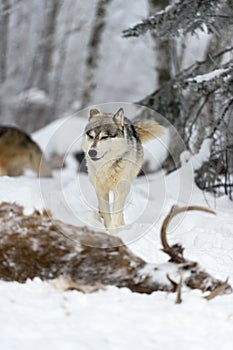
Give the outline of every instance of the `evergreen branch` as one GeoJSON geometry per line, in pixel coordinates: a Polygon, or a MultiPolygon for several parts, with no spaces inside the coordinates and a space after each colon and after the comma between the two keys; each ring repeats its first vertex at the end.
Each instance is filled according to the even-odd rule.
{"type": "Polygon", "coordinates": [[[164,10],[160,11],[130,28],[123,31],[123,37],[138,37],[149,31],[155,31],[155,34],[161,39],[167,39],[180,36],[181,32],[183,34],[191,33],[192,35],[199,29],[203,31],[207,29],[208,33],[220,33],[224,26],[224,23],[227,19],[230,24],[233,24],[232,15],[232,8],[229,7],[228,16],[219,13],[219,0],[203,0],[197,3],[191,0],[180,0],[180,1],[166,7],[164,10]]]}
{"type": "Polygon", "coordinates": [[[197,61],[191,65],[186,68],[176,75],[176,79],[179,78],[184,77],[192,74],[193,75],[197,72],[201,70],[205,65],[209,64],[209,59],[211,59],[211,61],[214,61],[225,54],[230,52],[233,51],[233,46],[230,47],[221,51],[217,54],[208,58],[208,59],[201,61],[197,61]]]}
{"type": "Polygon", "coordinates": [[[219,69],[216,69],[204,74],[202,74],[190,77],[186,79],[179,80],[175,83],[174,87],[178,87],[184,90],[188,88],[195,91],[196,92],[203,91],[207,93],[209,92],[209,89],[215,89],[221,86],[221,87],[230,79],[232,79],[233,75],[233,60],[231,60],[228,62],[219,69]]]}
{"type": "MultiPolygon", "coordinates": [[[[171,94],[170,93],[175,90],[178,91],[183,91],[189,89],[194,91],[197,93],[202,93],[202,95],[208,95],[212,91],[216,91],[220,88],[223,88],[224,84],[228,85],[228,80],[233,79],[233,59],[223,65],[221,69],[216,69],[210,72],[193,76],[201,65],[207,62],[205,61],[193,65],[189,67],[184,71],[180,73],[153,93],[147,96],[142,100],[137,103],[149,106],[153,108],[156,100],[160,100],[160,105],[164,95],[165,100],[164,102],[166,106],[167,102],[167,98],[165,95],[171,94]],[[194,71],[193,73],[192,68],[194,71]]],[[[229,50],[233,50],[232,46],[229,50]]],[[[162,111],[159,112],[162,113],[162,111]]]]}
{"type": "Polygon", "coordinates": [[[132,36],[137,37],[144,34],[149,30],[151,30],[155,29],[158,24],[158,23],[163,21],[165,17],[165,14],[169,14],[170,12],[175,10],[177,4],[173,4],[166,7],[164,10],[157,12],[157,14],[153,16],[150,16],[148,19],[142,20],[142,22],[129,29],[123,30],[123,37],[130,37],[132,36]]]}
{"type": "Polygon", "coordinates": [[[203,188],[203,190],[210,190],[214,188],[225,188],[225,187],[229,188],[233,188],[233,184],[231,183],[219,183],[221,184],[216,184],[209,186],[208,185],[203,188]]]}

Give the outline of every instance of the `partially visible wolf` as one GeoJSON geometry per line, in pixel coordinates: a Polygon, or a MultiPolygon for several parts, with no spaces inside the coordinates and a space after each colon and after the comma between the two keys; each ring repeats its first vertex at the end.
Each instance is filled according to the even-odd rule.
{"type": "Polygon", "coordinates": [[[96,109],[91,109],[90,114],[89,121],[85,129],[83,140],[83,149],[85,153],[90,181],[94,185],[98,199],[99,211],[100,216],[104,219],[104,224],[106,228],[113,232],[117,230],[121,226],[125,224],[124,221],[123,211],[126,198],[129,193],[132,182],[139,172],[143,161],[143,151],[142,142],[155,138],[163,134],[162,127],[152,120],[141,121],[133,123],[125,117],[123,108],[121,108],[114,114],[105,114],[96,109]],[[112,190],[114,197],[112,215],[110,213],[109,194],[112,190]]]}
{"type": "Polygon", "coordinates": [[[8,175],[9,176],[19,176],[24,174],[25,170],[29,169],[33,171],[38,175],[47,177],[51,176],[51,172],[50,168],[48,164],[45,160],[43,156],[42,152],[38,145],[32,140],[30,136],[25,133],[17,128],[10,126],[0,126],[0,176],[8,175]]]}

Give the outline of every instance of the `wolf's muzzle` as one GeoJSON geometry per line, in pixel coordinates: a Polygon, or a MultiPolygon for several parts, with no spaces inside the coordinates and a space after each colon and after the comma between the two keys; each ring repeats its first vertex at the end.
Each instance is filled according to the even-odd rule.
{"type": "Polygon", "coordinates": [[[102,155],[103,156],[97,158],[96,155],[97,157],[97,151],[95,150],[89,150],[88,152],[88,156],[90,157],[92,161],[97,161],[101,159],[105,156],[106,153],[102,155]]]}

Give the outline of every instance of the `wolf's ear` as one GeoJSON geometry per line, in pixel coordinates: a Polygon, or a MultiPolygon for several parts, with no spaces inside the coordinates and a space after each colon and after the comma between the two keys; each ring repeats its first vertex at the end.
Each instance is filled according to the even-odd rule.
{"type": "Polygon", "coordinates": [[[89,120],[93,117],[98,114],[100,114],[100,111],[97,109],[91,109],[89,113],[89,120]]]}
{"type": "Polygon", "coordinates": [[[124,112],[123,108],[120,108],[115,114],[113,117],[113,119],[117,126],[121,129],[123,129],[124,125],[124,112]]]}

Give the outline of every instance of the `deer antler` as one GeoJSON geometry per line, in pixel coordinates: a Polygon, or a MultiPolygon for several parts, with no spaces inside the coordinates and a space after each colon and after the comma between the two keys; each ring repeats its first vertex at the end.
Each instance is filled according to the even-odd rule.
{"type": "Polygon", "coordinates": [[[173,205],[169,213],[164,220],[161,230],[160,235],[161,240],[163,248],[162,250],[171,257],[171,261],[178,263],[186,263],[187,261],[183,256],[183,248],[181,245],[177,244],[170,246],[167,241],[166,231],[169,224],[173,218],[175,216],[182,212],[196,210],[205,212],[213,214],[217,214],[215,212],[207,208],[199,206],[192,206],[178,207],[177,205],[173,205]]]}
{"type": "Polygon", "coordinates": [[[225,282],[223,282],[220,286],[215,289],[210,293],[206,296],[205,295],[204,299],[209,300],[210,300],[214,298],[226,290],[227,287],[229,286],[228,283],[229,278],[227,278],[225,282]]]}

